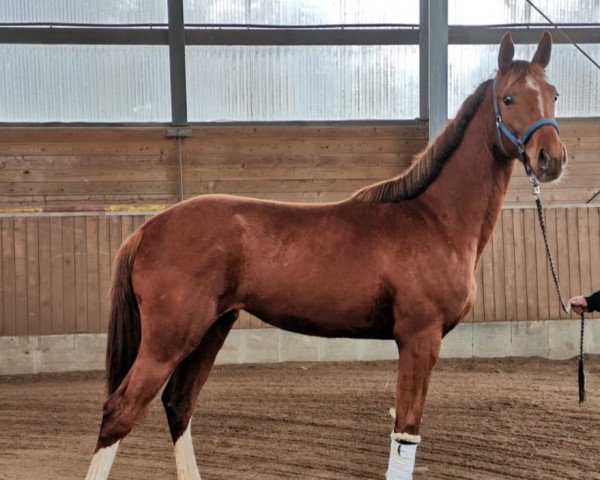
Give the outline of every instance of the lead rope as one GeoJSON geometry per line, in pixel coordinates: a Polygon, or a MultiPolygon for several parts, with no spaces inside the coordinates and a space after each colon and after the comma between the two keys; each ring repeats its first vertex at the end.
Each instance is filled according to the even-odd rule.
{"type": "Polygon", "coordinates": [[[580,349],[578,371],[579,401],[580,404],[584,402],[586,397],[585,384],[586,380],[585,376],[584,359],[584,334],[585,318],[583,312],[581,315],[580,346],[580,349]]]}
{"type": "MultiPolygon", "coordinates": [[[[549,246],[547,235],[545,219],[541,199],[541,194],[539,182],[536,178],[528,175],[529,180],[532,185],[532,192],[535,199],[539,221],[543,236],[546,252],[552,275],[555,287],[560,303],[562,309],[566,314],[570,314],[570,308],[565,303],[562,297],[561,292],[560,285],[552,255],[549,246]]],[[[586,394],[585,389],[584,347],[584,337],[585,317],[582,312],[581,316],[580,341],[580,346],[578,372],[579,404],[584,403],[586,394]]]]}

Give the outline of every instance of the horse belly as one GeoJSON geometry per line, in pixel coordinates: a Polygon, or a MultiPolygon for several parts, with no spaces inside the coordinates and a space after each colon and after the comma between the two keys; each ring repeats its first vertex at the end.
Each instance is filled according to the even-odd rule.
{"type": "Polygon", "coordinates": [[[258,311],[249,311],[249,312],[270,325],[292,332],[307,335],[334,338],[343,337],[347,338],[380,339],[393,339],[393,321],[389,322],[383,322],[379,324],[370,324],[361,319],[338,317],[335,319],[304,316],[301,314],[289,314],[285,313],[275,314],[269,314],[258,311]]]}
{"type": "Polygon", "coordinates": [[[378,292],[370,295],[361,292],[340,290],[327,295],[323,292],[299,291],[288,292],[269,298],[255,299],[249,302],[244,309],[270,325],[300,334],[328,337],[364,338],[375,339],[392,339],[394,323],[394,297],[389,288],[381,287],[378,292]]]}

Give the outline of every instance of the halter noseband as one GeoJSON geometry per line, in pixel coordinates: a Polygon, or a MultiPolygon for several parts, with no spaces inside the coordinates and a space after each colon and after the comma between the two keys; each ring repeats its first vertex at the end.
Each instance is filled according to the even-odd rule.
{"type": "Polygon", "coordinates": [[[525,159],[525,146],[533,134],[539,129],[545,126],[552,126],[556,131],[560,133],[560,128],[554,118],[543,118],[536,121],[528,127],[524,134],[519,138],[506,126],[501,117],[496,92],[497,76],[493,83],[493,100],[495,116],[495,121],[498,134],[499,146],[501,150],[506,156],[511,157],[506,151],[503,144],[502,133],[516,147],[520,160],[523,164],[527,175],[531,178],[532,171],[525,159]]]}

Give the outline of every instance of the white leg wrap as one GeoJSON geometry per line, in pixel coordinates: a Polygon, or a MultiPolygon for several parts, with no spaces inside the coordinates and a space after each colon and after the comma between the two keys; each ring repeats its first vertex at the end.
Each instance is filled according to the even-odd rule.
{"type": "Polygon", "coordinates": [[[105,448],[102,448],[95,453],[92,459],[86,478],[86,480],[107,480],[118,449],[119,441],[115,442],[117,443],[105,448]]]}
{"type": "Polygon", "coordinates": [[[177,480],[201,480],[200,474],[197,466],[192,442],[191,431],[191,420],[186,430],[176,442],[174,448],[177,470],[177,480]]]}
{"type": "Polygon", "coordinates": [[[413,475],[417,446],[417,444],[402,444],[397,440],[392,438],[391,443],[390,454],[388,468],[386,475],[386,480],[413,480],[413,475]]]}

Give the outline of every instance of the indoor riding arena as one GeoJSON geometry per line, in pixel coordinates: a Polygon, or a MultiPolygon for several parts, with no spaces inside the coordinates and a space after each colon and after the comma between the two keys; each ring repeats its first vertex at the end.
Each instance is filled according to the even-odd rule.
{"type": "Polygon", "coordinates": [[[6,0],[0,3],[0,414],[0,480],[217,479],[554,480],[600,479],[600,293],[600,176],[600,2],[593,0],[147,0],[6,0]]]}

